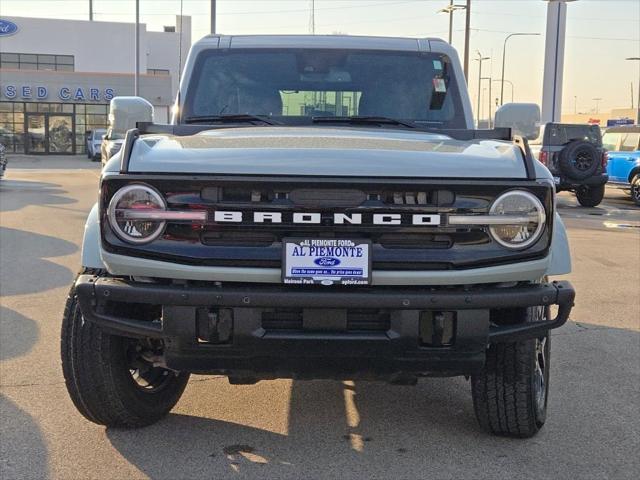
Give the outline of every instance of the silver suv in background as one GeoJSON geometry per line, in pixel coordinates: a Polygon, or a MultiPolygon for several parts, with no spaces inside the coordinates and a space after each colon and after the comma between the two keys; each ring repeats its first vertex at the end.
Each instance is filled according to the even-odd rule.
{"type": "Polygon", "coordinates": [[[106,133],[106,129],[95,129],[93,130],[88,130],[86,133],[86,149],[87,157],[93,161],[98,161],[101,157],[101,146],[103,139],[103,137],[106,133]]]}
{"type": "Polygon", "coordinates": [[[124,134],[115,132],[110,128],[109,128],[101,143],[101,157],[103,166],[112,156],[119,152],[121,148],[124,141],[124,134]]]}

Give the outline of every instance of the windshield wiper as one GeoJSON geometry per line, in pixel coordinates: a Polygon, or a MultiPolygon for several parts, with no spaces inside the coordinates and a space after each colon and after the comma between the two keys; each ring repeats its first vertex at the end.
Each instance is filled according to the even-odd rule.
{"type": "Polygon", "coordinates": [[[414,129],[418,127],[410,122],[382,116],[316,116],[311,118],[314,123],[339,123],[362,124],[393,125],[414,129]]]}
{"type": "Polygon", "coordinates": [[[260,122],[269,125],[281,125],[281,122],[277,122],[266,115],[240,114],[222,114],[218,115],[213,115],[191,116],[184,119],[184,123],[231,123],[254,122],[260,122]]]}

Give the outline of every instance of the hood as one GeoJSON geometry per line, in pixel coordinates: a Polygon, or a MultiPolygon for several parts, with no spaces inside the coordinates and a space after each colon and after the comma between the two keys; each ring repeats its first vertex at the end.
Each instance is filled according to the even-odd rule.
{"type": "Polygon", "coordinates": [[[526,171],[520,150],[509,143],[489,140],[459,141],[443,135],[420,132],[383,129],[304,127],[244,127],[209,130],[192,136],[146,135],[134,144],[128,170],[133,173],[168,173],[333,176],[464,178],[505,178],[526,179],[526,171]]]}

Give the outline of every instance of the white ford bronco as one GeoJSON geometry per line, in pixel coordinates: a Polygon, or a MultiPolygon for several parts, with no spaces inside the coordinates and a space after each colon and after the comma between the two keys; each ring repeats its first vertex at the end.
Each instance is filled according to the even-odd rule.
{"type": "Polygon", "coordinates": [[[526,138],[511,134],[511,129],[474,130],[469,96],[456,52],[442,40],[337,36],[208,36],[194,45],[187,60],[171,125],[151,124],[151,106],[138,98],[117,98],[111,129],[128,128],[123,147],[103,168],[98,199],[86,222],[81,271],[69,294],[62,326],[62,362],[67,388],[78,410],[91,421],[108,426],[137,427],[158,421],[177,403],[191,374],[222,374],[233,384],[248,384],[267,379],[372,379],[414,385],[421,376],[468,376],[480,427],[493,434],[532,437],[546,419],[550,361],[549,331],[567,322],[575,292],[567,281],[550,282],[548,276],[568,273],[571,269],[566,231],[556,211],[553,179],[546,167],[533,159],[526,138]]]}

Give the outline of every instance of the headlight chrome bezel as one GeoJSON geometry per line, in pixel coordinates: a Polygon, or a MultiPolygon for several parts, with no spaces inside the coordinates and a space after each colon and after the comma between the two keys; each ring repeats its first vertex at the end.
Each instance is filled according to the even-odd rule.
{"type": "Polygon", "coordinates": [[[126,194],[136,189],[143,190],[151,196],[158,204],[161,210],[167,210],[167,203],[161,194],[155,189],[147,184],[139,183],[134,183],[123,187],[116,191],[110,200],[107,210],[107,217],[112,230],[117,237],[125,242],[138,245],[150,243],[160,237],[164,231],[166,226],[166,221],[157,221],[158,226],[152,235],[142,238],[132,237],[122,230],[119,224],[116,216],[116,212],[118,204],[126,194]]]}
{"type": "Polygon", "coordinates": [[[537,226],[535,230],[527,240],[516,244],[506,241],[499,236],[495,231],[498,225],[489,225],[489,231],[492,239],[502,246],[511,250],[523,250],[528,248],[537,242],[541,237],[546,225],[547,216],[545,208],[540,200],[534,195],[528,191],[516,189],[505,192],[496,198],[492,204],[489,211],[489,216],[497,216],[502,214],[496,212],[501,203],[505,200],[511,197],[518,196],[523,197],[530,201],[535,209],[537,226]]]}

